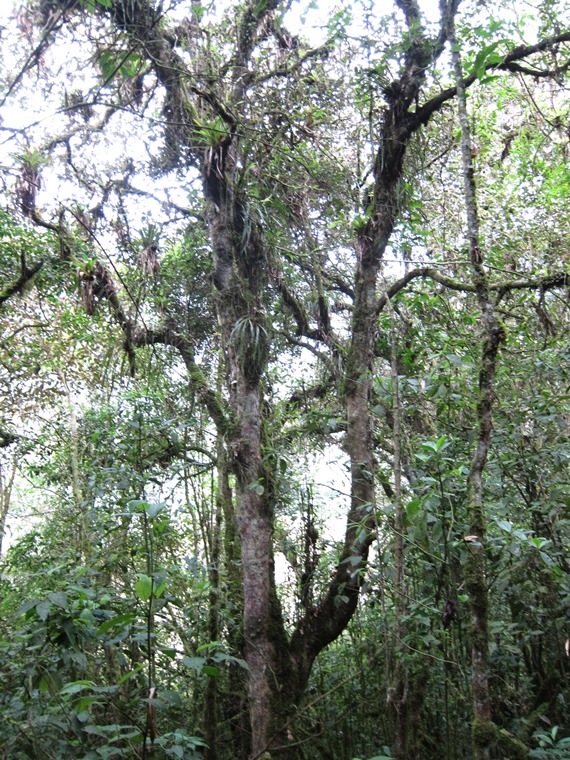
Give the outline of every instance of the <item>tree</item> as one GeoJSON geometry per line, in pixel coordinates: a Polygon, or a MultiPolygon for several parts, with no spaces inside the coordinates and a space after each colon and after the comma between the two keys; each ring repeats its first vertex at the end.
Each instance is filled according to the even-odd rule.
{"type": "MultiPolygon", "coordinates": [[[[119,331],[132,375],[162,347],[174,350],[171,366],[183,365],[192,398],[206,410],[216,435],[220,507],[229,525],[235,508],[241,551],[244,657],[247,667],[251,759],[269,752],[298,757],[294,720],[317,656],[344,632],[355,614],[365,581],[369,551],[380,530],[378,484],[389,502],[395,497],[391,478],[378,464],[392,453],[398,415],[397,404],[382,426],[376,418],[383,361],[393,359],[392,384],[428,363],[416,341],[399,338],[396,348],[382,319],[386,307],[424,279],[470,304],[472,324],[482,314],[484,335],[471,325],[471,340],[482,347],[470,366],[480,385],[480,410],[467,412],[469,430],[480,430],[468,485],[471,514],[464,537],[474,557],[466,584],[473,613],[474,691],[487,680],[487,604],[483,478],[491,438],[496,362],[504,331],[494,313],[513,293],[537,292],[544,321],[548,325],[548,298],[568,287],[568,273],[556,262],[547,267],[523,260],[495,277],[473,216],[476,185],[464,92],[504,74],[553,82],[566,78],[568,32],[556,31],[545,13],[541,40],[520,46],[494,36],[507,24],[490,21],[476,38],[476,8],[460,14],[457,2],[443,2],[437,24],[428,24],[415,1],[397,0],[393,20],[367,13],[372,36],[350,43],[346,10],[332,15],[326,41],[315,49],[285,28],[292,3],[274,1],[233,3],[218,19],[198,1],[187,12],[176,3],[167,9],[148,0],[79,2],[44,0],[19,18],[34,47],[25,65],[5,86],[9,98],[33,66],[58,66],[58,38],[97,63],[98,77],[84,75],[76,63],[70,91],[56,77],[62,125],[20,156],[17,195],[21,214],[56,237],[60,251],[55,267],[76,278],[87,315],[106,309],[119,331]],[[350,468],[350,494],[343,542],[314,603],[306,593],[294,628],[286,626],[274,578],[274,533],[282,464],[298,443],[298,429],[325,442],[332,431],[318,419],[321,405],[335,421],[350,468]],[[422,223],[413,217],[423,177],[415,184],[413,158],[425,133],[439,152],[440,123],[458,95],[463,132],[463,169],[467,179],[469,270],[457,265],[465,232],[455,223],[427,262],[390,278],[388,251],[416,246],[422,223]],[[321,377],[273,399],[269,373],[280,357],[296,357],[309,350],[318,360],[321,377]],[[157,181],[177,182],[187,199],[167,193],[158,198],[168,208],[141,221],[132,199],[153,196],[139,185],[148,170],[157,181]],[[58,175],[48,164],[58,161],[86,203],[40,205],[40,187],[58,175]],[[104,167],[100,151],[137,123],[149,130],[128,159],[104,167]],[[461,47],[467,73],[456,60],[455,82],[441,62],[450,42],[461,47]],[[161,256],[160,223],[171,237],[168,255],[161,256]],[[380,52],[380,31],[392,22],[385,51],[380,52]],[[114,232],[117,243],[113,254],[104,236],[114,232]],[[463,23],[455,36],[455,17],[463,23]],[[437,122],[439,138],[429,134],[437,122]]],[[[488,757],[499,740],[486,692],[486,707],[475,715],[475,757],[488,757]]],[[[401,718],[417,708],[405,687],[408,675],[401,671],[392,705],[401,718]]],[[[401,452],[402,466],[410,495],[423,495],[414,457],[401,452]]],[[[19,274],[3,299],[14,298],[37,273],[22,257],[19,274]]],[[[416,435],[431,441],[431,427],[422,413],[407,422],[416,435]]],[[[396,757],[408,757],[406,719],[402,719],[396,757]]]]}

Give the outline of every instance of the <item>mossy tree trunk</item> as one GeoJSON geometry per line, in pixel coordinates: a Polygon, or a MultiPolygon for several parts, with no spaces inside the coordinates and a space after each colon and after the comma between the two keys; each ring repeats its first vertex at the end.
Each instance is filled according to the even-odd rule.
{"type": "Polygon", "coordinates": [[[473,148],[471,139],[460,53],[455,39],[454,20],[450,18],[450,37],[457,89],[457,97],[461,134],[461,144],[466,212],[473,281],[481,316],[484,335],[480,367],[477,412],[479,430],[468,478],[468,494],[467,505],[470,533],[467,538],[469,549],[468,561],[465,568],[465,584],[469,597],[471,621],[473,723],[472,729],[474,760],[489,760],[498,739],[496,726],[492,721],[491,701],[489,688],[488,659],[489,642],[488,621],[489,591],[486,576],[485,548],[486,526],[483,492],[483,477],[491,442],[494,383],[499,350],[504,337],[504,330],[496,314],[490,293],[479,240],[479,229],[473,161],[473,148]]]}

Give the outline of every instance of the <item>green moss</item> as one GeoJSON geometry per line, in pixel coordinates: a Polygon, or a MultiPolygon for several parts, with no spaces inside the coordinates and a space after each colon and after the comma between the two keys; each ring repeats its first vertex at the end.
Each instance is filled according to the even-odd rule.
{"type": "Polygon", "coordinates": [[[499,729],[498,744],[502,757],[509,758],[509,760],[521,760],[528,757],[529,752],[529,748],[521,741],[504,729],[499,729]]]}
{"type": "Polygon", "coordinates": [[[496,725],[491,721],[484,721],[474,720],[472,726],[472,733],[473,743],[475,747],[482,747],[491,746],[498,740],[498,730],[496,725]]]}

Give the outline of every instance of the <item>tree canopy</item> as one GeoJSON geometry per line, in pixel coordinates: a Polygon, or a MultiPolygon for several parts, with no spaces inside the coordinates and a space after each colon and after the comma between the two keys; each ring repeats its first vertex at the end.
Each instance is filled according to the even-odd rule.
{"type": "Polygon", "coordinates": [[[569,122],[570,10],[564,2],[497,3],[395,0],[393,5],[266,0],[29,0],[4,19],[0,76],[2,171],[0,326],[0,537],[0,665],[4,682],[0,744],[9,758],[347,758],[563,758],[568,751],[569,594],[570,312],[569,122]]]}

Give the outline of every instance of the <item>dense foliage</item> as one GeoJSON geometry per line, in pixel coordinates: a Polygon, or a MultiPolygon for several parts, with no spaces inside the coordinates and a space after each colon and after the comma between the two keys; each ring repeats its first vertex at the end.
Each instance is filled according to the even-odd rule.
{"type": "Polygon", "coordinates": [[[0,676],[0,758],[23,758],[373,759],[564,758],[570,754],[570,558],[570,256],[569,10],[562,1],[493,5],[442,0],[439,11],[411,0],[395,0],[393,8],[361,0],[333,7],[324,2],[135,0],[31,0],[3,19],[0,92],[3,180],[0,220],[0,676]]]}

